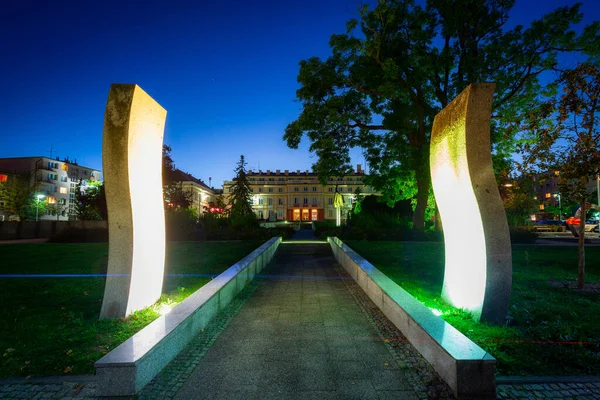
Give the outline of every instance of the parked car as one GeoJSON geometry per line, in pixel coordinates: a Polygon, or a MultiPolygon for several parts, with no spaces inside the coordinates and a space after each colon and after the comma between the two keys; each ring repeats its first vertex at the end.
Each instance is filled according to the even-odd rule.
{"type": "Polygon", "coordinates": [[[556,231],[565,232],[567,228],[566,222],[562,220],[540,220],[535,223],[534,227],[536,231],[541,232],[554,232],[556,231]]]}
{"type": "MultiPolygon", "coordinates": [[[[579,237],[579,226],[582,221],[578,218],[572,217],[565,221],[567,225],[567,227],[572,233],[575,237],[579,237]]],[[[598,223],[594,221],[586,221],[585,224],[585,229],[584,227],[585,232],[599,232],[598,223]]]]}

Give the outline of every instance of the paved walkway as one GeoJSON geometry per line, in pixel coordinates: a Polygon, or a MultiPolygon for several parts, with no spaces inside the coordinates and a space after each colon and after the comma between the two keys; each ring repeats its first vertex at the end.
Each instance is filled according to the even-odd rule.
{"type": "MultiPolygon", "coordinates": [[[[384,398],[411,399],[428,398],[428,390],[449,396],[446,389],[427,368],[420,374],[415,362],[396,361],[376,327],[365,314],[334,268],[329,244],[312,245],[282,244],[277,254],[275,266],[268,271],[268,275],[208,351],[173,398],[180,399],[372,399],[384,398]]],[[[420,357],[405,341],[399,345],[406,347],[410,358],[420,357]]]]}
{"type": "MultiPolygon", "coordinates": [[[[449,391],[426,362],[377,308],[354,281],[335,262],[327,244],[284,244],[280,246],[274,263],[265,271],[263,276],[256,279],[187,346],[185,350],[141,392],[139,399],[353,399],[418,399],[451,397],[449,391]]],[[[78,380],[58,380],[44,379],[37,381],[0,381],[0,398],[17,399],[51,398],[55,399],[94,398],[96,382],[90,377],[78,380]]],[[[499,382],[498,397],[502,399],[600,399],[600,381],[568,383],[542,380],[538,382],[499,382]]]]}

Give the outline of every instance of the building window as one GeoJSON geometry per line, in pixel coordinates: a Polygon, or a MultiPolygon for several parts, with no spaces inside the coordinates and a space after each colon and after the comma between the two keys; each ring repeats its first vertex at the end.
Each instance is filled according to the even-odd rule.
{"type": "Polygon", "coordinates": [[[333,192],[333,188],[331,187],[329,187],[328,190],[329,192],[333,192]]]}
{"type": "Polygon", "coordinates": [[[66,176],[62,176],[61,178],[61,182],[66,182],[68,181],[68,177],[66,176]]]}
{"type": "Polygon", "coordinates": [[[66,203],[66,199],[58,199],[58,204],[61,205],[65,205],[66,203]]]}
{"type": "Polygon", "coordinates": [[[63,194],[67,194],[68,191],[66,187],[60,187],[60,193],[63,194]]]}
{"type": "Polygon", "coordinates": [[[283,218],[283,210],[279,209],[281,210],[278,210],[278,218],[281,219],[283,218]]]}
{"type": "Polygon", "coordinates": [[[271,193],[273,192],[273,188],[268,188],[268,192],[271,193]]]}
{"type": "Polygon", "coordinates": [[[303,187],[303,189],[305,192],[308,191],[308,187],[304,186],[306,187],[303,187]]]}
{"type": "Polygon", "coordinates": [[[259,219],[263,219],[263,212],[264,211],[260,210],[258,212],[258,217],[259,219]]]}
{"type": "Polygon", "coordinates": [[[67,164],[63,164],[61,169],[64,171],[68,171],[68,166],[67,164]]]}
{"type": "Polygon", "coordinates": [[[262,188],[258,188],[258,192],[261,193],[262,193],[262,188]]]}
{"type": "Polygon", "coordinates": [[[539,207],[540,210],[544,210],[544,204],[540,204],[539,207]]]}
{"type": "Polygon", "coordinates": [[[278,188],[278,192],[281,193],[283,192],[283,188],[278,188]]]}
{"type": "Polygon", "coordinates": [[[294,187],[294,191],[297,192],[299,191],[299,188],[298,187],[294,187]]]}
{"type": "Polygon", "coordinates": [[[308,198],[303,198],[303,204],[307,205],[308,203],[308,198]]]}
{"type": "Polygon", "coordinates": [[[551,198],[551,193],[546,193],[545,196],[546,199],[551,198]]]}
{"type": "Polygon", "coordinates": [[[56,204],[56,198],[51,196],[48,196],[47,198],[48,204],[56,204]]]}
{"type": "Polygon", "coordinates": [[[272,198],[268,198],[268,205],[272,205],[273,201],[273,199],[272,198]]]}
{"type": "Polygon", "coordinates": [[[352,188],[348,187],[347,190],[350,194],[352,192],[352,188]]]}
{"type": "Polygon", "coordinates": [[[312,204],[316,204],[315,205],[317,204],[317,199],[318,198],[314,197],[312,199],[312,204]]]}
{"type": "Polygon", "coordinates": [[[229,193],[233,192],[233,188],[231,187],[229,187],[228,190],[229,193]]]}
{"type": "Polygon", "coordinates": [[[328,205],[333,205],[333,198],[328,198],[328,205]]]}
{"type": "Polygon", "coordinates": [[[328,217],[332,217],[333,215],[333,213],[331,209],[329,209],[327,215],[328,213],[328,217]]]}
{"type": "Polygon", "coordinates": [[[283,199],[279,198],[278,200],[278,204],[281,205],[283,205],[283,199]]]}
{"type": "Polygon", "coordinates": [[[312,187],[312,191],[315,192],[317,191],[317,187],[312,187]]]}
{"type": "Polygon", "coordinates": [[[258,198],[258,203],[259,205],[263,205],[264,204],[264,200],[261,196],[261,198],[258,198]]]}
{"type": "Polygon", "coordinates": [[[295,205],[299,204],[298,199],[299,198],[294,198],[294,203],[295,205]]]}

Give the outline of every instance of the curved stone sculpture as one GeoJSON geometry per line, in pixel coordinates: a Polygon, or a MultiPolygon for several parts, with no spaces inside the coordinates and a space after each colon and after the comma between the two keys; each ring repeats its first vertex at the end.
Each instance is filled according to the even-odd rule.
{"type": "Polygon", "coordinates": [[[108,273],[100,318],[122,318],[137,310],[147,307],[156,302],[161,295],[164,271],[165,251],[165,226],[162,187],[162,149],[166,111],[137,85],[129,84],[113,84],[110,89],[105,114],[103,140],[103,170],[108,212],[109,244],[108,273]]]}
{"type": "Polygon", "coordinates": [[[469,310],[476,321],[483,320],[494,323],[504,323],[508,309],[512,279],[512,258],[508,226],[505,212],[493,171],[489,128],[492,100],[495,84],[471,84],[435,117],[432,132],[430,150],[430,163],[433,188],[444,229],[445,249],[445,271],[442,298],[457,307],[469,310]]]}

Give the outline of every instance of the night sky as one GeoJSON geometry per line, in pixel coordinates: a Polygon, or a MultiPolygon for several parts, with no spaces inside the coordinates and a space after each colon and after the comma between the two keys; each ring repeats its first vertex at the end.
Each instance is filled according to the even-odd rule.
{"type": "MultiPolygon", "coordinates": [[[[298,116],[301,104],[294,102],[299,61],[314,56],[325,58],[330,54],[328,43],[331,33],[344,33],[346,21],[357,14],[355,0],[245,1],[53,1],[3,0],[0,16],[0,89],[0,157],[51,155],[70,158],[87,167],[101,168],[102,124],[110,83],[137,83],[168,111],[164,141],[173,148],[172,156],[177,167],[219,187],[225,179],[230,179],[240,155],[244,153],[251,169],[309,170],[313,162],[305,140],[299,150],[288,149],[282,139],[286,125],[298,116]]],[[[518,0],[509,25],[526,24],[559,6],[575,3],[570,0],[518,0]]],[[[584,24],[600,16],[600,0],[583,0],[584,24]]],[[[364,162],[357,150],[354,164],[364,162]]]]}

